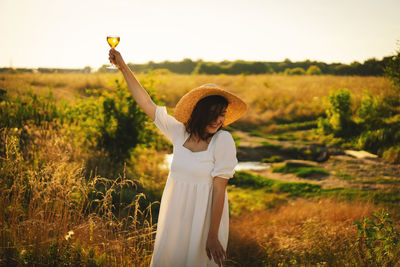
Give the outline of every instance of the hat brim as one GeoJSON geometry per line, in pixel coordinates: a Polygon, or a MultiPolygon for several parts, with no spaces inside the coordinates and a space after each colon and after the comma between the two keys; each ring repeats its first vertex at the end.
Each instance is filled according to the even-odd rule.
{"type": "Polygon", "coordinates": [[[237,96],[223,89],[209,86],[202,86],[192,90],[187,93],[180,99],[175,108],[174,112],[174,116],[179,122],[185,123],[189,120],[193,110],[198,101],[203,98],[212,95],[220,95],[224,97],[229,101],[228,106],[226,110],[225,120],[222,126],[226,126],[232,123],[240,118],[247,110],[247,104],[237,96]]]}

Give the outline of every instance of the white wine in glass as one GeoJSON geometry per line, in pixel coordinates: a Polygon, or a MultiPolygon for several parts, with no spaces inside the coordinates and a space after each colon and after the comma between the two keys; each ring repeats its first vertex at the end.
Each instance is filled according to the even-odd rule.
{"type": "MultiPolygon", "coordinates": [[[[107,37],[107,41],[111,48],[115,48],[119,43],[120,41],[120,37],[115,35],[110,35],[108,36],[107,37]]],[[[111,64],[111,66],[109,67],[105,67],[108,69],[118,69],[113,65],[115,64],[111,64]]]]}

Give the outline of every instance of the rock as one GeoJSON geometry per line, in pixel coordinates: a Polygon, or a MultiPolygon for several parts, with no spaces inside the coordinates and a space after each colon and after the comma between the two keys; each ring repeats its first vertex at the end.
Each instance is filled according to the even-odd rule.
{"type": "Polygon", "coordinates": [[[349,150],[345,150],[344,152],[345,154],[356,158],[363,159],[373,159],[378,158],[378,156],[374,154],[370,153],[366,151],[360,150],[362,151],[349,150]]]}

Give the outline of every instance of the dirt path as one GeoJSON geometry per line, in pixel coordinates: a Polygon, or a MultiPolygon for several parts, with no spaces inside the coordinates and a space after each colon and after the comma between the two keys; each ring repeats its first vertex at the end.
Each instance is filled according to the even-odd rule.
{"type": "Polygon", "coordinates": [[[311,179],[300,178],[293,174],[288,174],[272,172],[273,167],[282,163],[271,163],[271,168],[264,170],[252,170],[251,172],[266,177],[282,181],[301,182],[306,182],[318,184],[325,188],[332,188],[337,187],[352,188],[362,190],[389,190],[395,188],[400,188],[400,165],[388,163],[379,158],[375,159],[358,159],[345,154],[339,149],[326,147],[320,144],[298,140],[289,140],[281,141],[274,139],[268,139],[261,137],[251,136],[244,132],[237,131],[232,134],[241,137],[238,149],[238,159],[241,161],[259,161],[264,158],[274,155],[280,155],[285,161],[306,163],[323,169],[329,172],[328,176],[311,179]],[[323,150],[328,152],[325,158],[321,157],[321,161],[296,159],[292,158],[291,155],[287,155],[287,151],[293,151],[293,147],[300,147],[298,146],[312,147],[323,147],[323,150]],[[260,142],[266,142],[273,146],[265,146],[260,142]]]}

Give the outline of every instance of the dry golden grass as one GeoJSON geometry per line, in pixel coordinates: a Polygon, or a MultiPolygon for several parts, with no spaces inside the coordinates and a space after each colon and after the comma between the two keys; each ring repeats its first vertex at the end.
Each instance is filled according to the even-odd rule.
{"type": "Polygon", "coordinates": [[[341,88],[347,88],[354,94],[354,109],[357,108],[360,102],[363,90],[368,90],[374,95],[385,95],[392,90],[391,84],[387,79],[380,77],[355,77],[325,75],[321,76],[297,76],[269,75],[236,75],[232,76],[222,75],[183,75],[169,74],[167,75],[159,75],[160,84],[156,86],[158,93],[170,108],[174,107],[182,95],[191,89],[206,83],[214,83],[235,93],[241,97],[250,106],[248,111],[241,121],[250,122],[256,124],[265,123],[273,119],[285,119],[290,120],[300,117],[313,117],[324,112],[323,102],[323,97],[329,96],[329,92],[337,90],[341,88]]]}
{"type": "Polygon", "coordinates": [[[139,193],[125,209],[115,207],[112,200],[114,194],[122,188],[136,187],[135,181],[121,177],[114,179],[94,177],[89,182],[83,177],[83,164],[73,159],[75,147],[68,143],[60,133],[50,127],[33,129],[2,129],[0,139],[2,143],[0,147],[3,156],[1,160],[0,207],[0,265],[21,265],[25,263],[32,265],[53,265],[57,262],[63,264],[101,266],[146,265],[150,263],[155,227],[152,220],[151,205],[145,208],[139,206],[139,201],[147,196],[139,193]],[[32,147],[34,157],[20,148],[20,138],[25,135],[26,141],[23,146],[32,147]],[[105,188],[105,192],[95,190],[100,187],[105,188]],[[117,216],[122,211],[125,216],[117,216]],[[28,131],[22,136],[21,131],[28,131]],[[97,198],[92,195],[96,191],[97,198]]]}
{"type": "Polygon", "coordinates": [[[50,73],[17,73],[15,74],[0,74],[0,88],[8,90],[12,94],[18,92],[23,92],[32,89],[35,93],[40,94],[44,93],[45,95],[51,88],[56,99],[74,100],[75,96],[85,96],[85,89],[108,89],[113,88],[111,84],[117,75],[98,74],[58,73],[48,74],[50,73]]]}
{"type": "Polygon", "coordinates": [[[231,217],[230,226],[229,254],[231,259],[230,266],[236,266],[234,262],[239,262],[245,266],[287,266],[295,261],[302,266],[325,266],[341,266],[357,264],[361,262],[356,244],[357,234],[357,228],[352,222],[362,219],[362,216],[368,216],[379,207],[369,203],[344,202],[328,198],[314,201],[302,199],[295,200],[277,209],[250,213],[246,216],[231,217]]]}
{"type": "MultiPolygon", "coordinates": [[[[26,259],[33,264],[44,264],[50,260],[50,252],[57,249],[59,258],[65,257],[67,261],[82,264],[93,260],[98,264],[115,266],[123,264],[141,266],[150,264],[155,226],[152,221],[151,209],[139,210],[138,200],[144,195],[138,195],[128,208],[127,215],[119,218],[113,212],[112,193],[125,186],[135,186],[133,182],[123,177],[116,179],[107,179],[96,176],[88,183],[82,174],[85,167],[81,161],[87,154],[68,140],[61,129],[55,129],[50,125],[38,128],[28,125],[23,129],[2,129],[0,151],[5,157],[1,158],[3,179],[0,194],[0,237],[1,245],[0,266],[5,258],[21,263],[26,259]],[[103,194],[101,200],[87,205],[92,199],[90,193],[99,183],[109,188],[103,194]],[[25,136],[20,152],[14,135],[25,136]]],[[[239,262],[246,266],[275,266],[292,264],[341,266],[359,262],[357,250],[354,246],[357,230],[352,222],[372,213],[378,208],[372,204],[339,202],[332,199],[323,199],[318,202],[299,199],[277,209],[251,213],[246,216],[231,216],[228,266],[239,262]]],[[[303,117],[313,118],[324,111],[324,98],[331,91],[347,87],[353,94],[356,109],[364,89],[375,95],[387,95],[392,88],[388,80],[380,77],[296,76],[268,75],[187,75],[156,73],[149,75],[141,74],[137,76],[145,88],[154,87],[160,99],[172,110],[182,95],[191,89],[206,83],[214,83],[228,89],[243,98],[249,105],[249,111],[240,121],[247,123],[262,124],[274,119],[294,120],[303,117]]],[[[0,74],[0,88],[13,93],[31,88],[35,93],[46,93],[50,87],[57,99],[73,100],[75,96],[85,97],[85,89],[112,90],[114,80],[123,78],[118,74],[0,74]]],[[[166,172],[157,168],[162,159],[158,152],[138,147],[129,162],[136,169],[130,173],[146,186],[161,190],[166,177],[166,172]]],[[[100,164],[97,157],[92,158],[100,164]]]]}
{"type": "MultiPolygon", "coordinates": [[[[159,97],[169,108],[173,109],[181,97],[191,89],[206,83],[214,83],[233,92],[241,97],[249,106],[249,110],[240,121],[255,124],[267,123],[273,119],[282,120],[294,120],[304,118],[312,119],[324,112],[327,101],[323,98],[329,96],[329,92],[344,88],[349,89],[354,97],[353,110],[358,107],[364,90],[369,90],[371,94],[381,96],[389,94],[393,89],[388,79],[381,77],[335,76],[330,75],[312,76],[287,76],[275,74],[257,75],[186,75],[158,72],[151,74],[136,74],[139,81],[147,80],[141,85],[145,87],[154,87],[159,97]]],[[[116,78],[123,80],[122,74],[43,74],[39,73],[35,74],[25,73],[23,74],[0,74],[0,87],[14,93],[17,90],[23,91],[31,87],[34,92],[47,92],[48,88],[52,88],[56,98],[73,100],[75,94],[85,96],[85,88],[94,89],[111,89],[113,83],[116,78]]]]}

